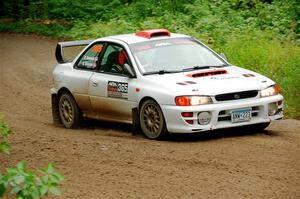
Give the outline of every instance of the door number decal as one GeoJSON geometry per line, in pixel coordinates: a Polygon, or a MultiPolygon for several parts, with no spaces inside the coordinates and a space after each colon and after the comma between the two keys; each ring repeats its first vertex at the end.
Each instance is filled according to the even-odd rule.
{"type": "Polygon", "coordinates": [[[108,81],[107,89],[108,95],[108,97],[117,98],[128,99],[128,83],[112,81],[108,81]]]}

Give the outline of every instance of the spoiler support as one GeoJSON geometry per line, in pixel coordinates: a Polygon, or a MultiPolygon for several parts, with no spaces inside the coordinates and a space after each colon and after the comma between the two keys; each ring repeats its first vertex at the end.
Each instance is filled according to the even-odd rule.
{"type": "Polygon", "coordinates": [[[88,45],[95,40],[80,40],[78,41],[73,41],[63,42],[59,42],[56,47],[55,54],[56,59],[59,64],[68,62],[68,60],[65,60],[63,56],[63,48],[68,47],[80,46],[84,46],[88,45]]]}

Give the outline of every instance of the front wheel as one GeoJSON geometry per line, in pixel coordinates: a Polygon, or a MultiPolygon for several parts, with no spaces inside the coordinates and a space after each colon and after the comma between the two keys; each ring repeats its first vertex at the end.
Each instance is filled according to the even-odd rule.
{"type": "Polygon", "coordinates": [[[142,104],[139,115],[140,125],[143,133],[147,138],[152,139],[158,139],[156,140],[162,139],[166,136],[167,132],[165,121],[163,114],[159,106],[155,101],[151,100],[147,100],[142,104]]]}
{"type": "Polygon", "coordinates": [[[80,116],[80,111],[78,107],[76,102],[71,94],[67,92],[63,92],[65,93],[62,93],[59,99],[59,114],[61,121],[66,128],[77,128],[79,124],[81,115],[80,116]]]}

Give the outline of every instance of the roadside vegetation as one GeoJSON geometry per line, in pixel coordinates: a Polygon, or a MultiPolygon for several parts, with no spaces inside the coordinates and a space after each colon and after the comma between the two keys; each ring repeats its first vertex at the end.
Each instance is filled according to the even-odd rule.
{"type": "Polygon", "coordinates": [[[5,0],[0,3],[1,12],[0,31],[11,32],[33,33],[48,36],[63,38],[67,40],[95,38],[109,35],[134,32],[138,30],[152,28],[166,28],[174,32],[188,34],[201,40],[219,52],[224,52],[232,64],[244,67],[266,75],[278,82],[285,99],[286,117],[300,118],[300,105],[299,101],[300,93],[299,83],[300,69],[300,5],[298,0],[170,0],[101,0],[91,0],[87,1],[81,0],[5,0]]]}
{"type": "MultiPolygon", "coordinates": [[[[7,168],[6,170],[6,174],[2,174],[0,171],[0,198],[5,196],[14,195],[18,199],[38,199],[51,193],[55,195],[60,195],[61,193],[58,187],[60,182],[63,180],[63,176],[56,171],[52,164],[50,164],[45,168],[38,170],[39,175],[27,169],[25,161],[20,161],[15,167],[7,168]]],[[[10,146],[7,141],[8,136],[11,134],[11,130],[1,117],[0,120],[0,153],[9,154],[10,146]]]]}

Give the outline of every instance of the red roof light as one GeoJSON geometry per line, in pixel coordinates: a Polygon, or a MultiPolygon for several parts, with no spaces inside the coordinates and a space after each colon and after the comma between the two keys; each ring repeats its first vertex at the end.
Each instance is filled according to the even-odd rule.
{"type": "Polygon", "coordinates": [[[145,38],[150,39],[151,37],[158,36],[170,36],[170,32],[166,29],[151,29],[149,30],[145,30],[137,32],[136,31],[136,36],[144,37],[145,38]]]}

